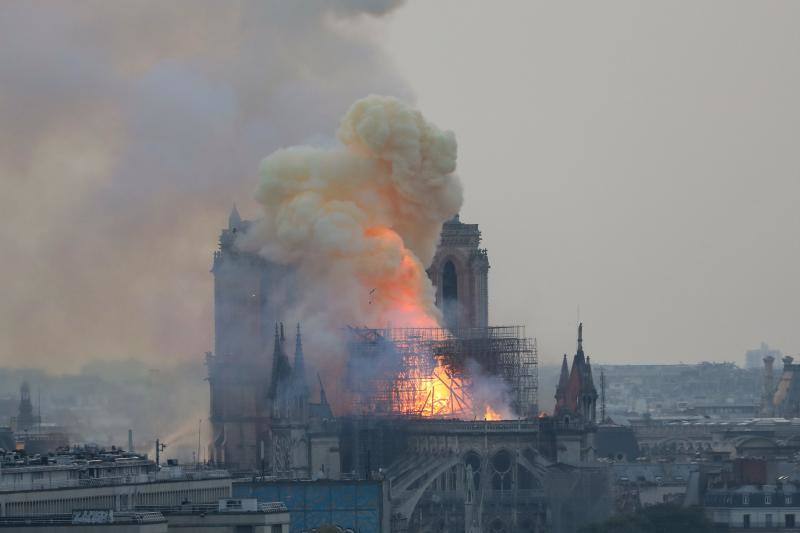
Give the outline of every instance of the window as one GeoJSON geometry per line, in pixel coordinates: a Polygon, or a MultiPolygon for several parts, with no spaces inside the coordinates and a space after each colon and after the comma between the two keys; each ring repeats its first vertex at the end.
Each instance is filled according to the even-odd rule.
{"type": "Polygon", "coordinates": [[[769,505],[770,503],[771,505],[771,494],[765,494],[764,499],[765,504],[769,505]]]}
{"type": "Polygon", "coordinates": [[[750,528],[750,514],[744,514],[743,517],[743,528],[748,529],[746,528],[750,528]]]}
{"type": "Polygon", "coordinates": [[[745,505],[749,505],[749,496],[748,494],[744,494],[742,497],[742,504],[745,505]]]}
{"type": "Polygon", "coordinates": [[[791,505],[792,503],[792,497],[791,495],[787,495],[785,498],[785,504],[787,505],[791,505]]]}
{"type": "Polygon", "coordinates": [[[765,525],[768,529],[769,528],[773,526],[773,518],[772,514],[766,514],[765,517],[765,525]]]}
{"type": "Polygon", "coordinates": [[[785,527],[790,528],[796,527],[795,526],[795,515],[793,514],[786,514],[785,517],[785,527]]]}

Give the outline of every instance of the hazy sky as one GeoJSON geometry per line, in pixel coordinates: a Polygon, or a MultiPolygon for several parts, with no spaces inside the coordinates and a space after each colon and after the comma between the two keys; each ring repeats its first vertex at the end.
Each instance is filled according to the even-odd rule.
{"type": "Polygon", "coordinates": [[[521,323],[538,339],[543,361],[555,361],[561,352],[573,350],[577,307],[585,324],[586,346],[598,362],[741,360],[745,350],[763,340],[789,353],[800,352],[798,327],[800,194],[799,96],[800,4],[792,2],[453,2],[343,0],[336,2],[97,1],[34,2],[9,0],[0,6],[0,301],[0,361],[69,370],[89,357],[140,357],[153,361],[194,358],[211,348],[211,254],[231,203],[236,200],[245,216],[258,213],[252,197],[259,160],[279,147],[305,142],[326,143],[349,103],[370,93],[392,94],[415,103],[438,127],[455,130],[459,145],[459,173],[465,185],[464,221],[480,223],[490,258],[490,312],[493,323],[521,323]]]}
{"type": "Polygon", "coordinates": [[[600,362],[742,360],[745,350],[764,340],[790,354],[800,352],[800,236],[800,61],[799,2],[493,2],[429,2],[417,1],[395,12],[385,41],[401,75],[415,91],[418,105],[433,121],[456,132],[459,143],[459,169],[466,191],[462,220],[480,223],[490,259],[490,315],[494,323],[523,323],[538,337],[543,359],[553,361],[560,352],[573,350],[577,307],[585,324],[586,347],[600,362]]]}

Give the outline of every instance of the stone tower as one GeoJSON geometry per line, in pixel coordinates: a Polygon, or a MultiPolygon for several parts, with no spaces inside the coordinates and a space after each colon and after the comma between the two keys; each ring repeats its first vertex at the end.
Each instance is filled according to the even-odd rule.
{"type": "Polygon", "coordinates": [[[486,249],[480,248],[481,234],[477,224],[463,224],[458,215],[443,224],[440,243],[428,272],[436,291],[436,303],[443,313],[445,323],[450,329],[469,328],[484,328],[488,326],[488,277],[489,263],[486,249]]]}
{"type": "Polygon", "coordinates": [[[582,323],[578,328],[578,339],[577,348],[569,375],[566,374],[566,355],[563,360],[561,374],[556,394],[556,404],[555,415],[567,413],[579,417],[585,423],[596,423],[596,407],[598,395],[593,380],[590,358],[585,355],[583,348],[582,323]]]}
{"type": "Polygon", "coordinates": [[[228,227],[222,230],[219,240],[219,248],[214,254],[212,272],[214,276],[214,292],[215,354],[256,358],[267,356],[271,345],[272,325],[281,319],[280,313],[291,293],[291,277],[286,269],[265,260],[257,254],[240,251],[234,241],[249,229],[251,222],[242,220],[234,205],[228,221],[228,227]]]}
{"type": "Polygon", "coordinates": [[[30,396],[30,387],[27,382],[23,382],[20,388],[20,401],[18,409],[18,414],[16,420],[16,428],[18,431],[31,429],[38,421],[33,412],[33,407],[30,396]]]}
{"type": "Polygon", "coordinates": [[[272,326],[278,321],[281,301],[287,293],[290,282],[289,277],[281,267],[269,263],[256,254],[240,251],[235,244],[236,238],[249,228],[251,222],[242,220],[235,206],[228,219],[228,227],[221,232],[218,249],[213,255],[215,351],[206,355],[210,389],[211,409],[210,418],[212,437],[209,456],[212,460],[235,468],[257,467],[267,462],[272,407],[268,401],[272,352],[272,326]]]}
{"type": "Polygon", "coordinates": [[[574,463],[592,460],[594,456],[594,432],[596,428],[598,394],[594,384],[590,358],[584,354],[583,345],[582,324],[579,324],[577,348],[571,367],[567,375],[566,354],[563,359],[561,373],[555,397],[556,403],[553,417],[558,420],[565,430],[557,436],[558,458],[559,462],[574,463]]]}
{"type": "MultiPolygon", "coordinates": [[[[227,227],[221,231],[218,250],[213,254],[215,351],[206,354],[211,404],[210,418],[212,437],[209,456],[213,461],[235,468],[270,468],[297,475],[308,472],[310,466],[281,452],[276,455],[274,437],[298,440],[298,428],[311,419],[324,419],[330,408],[324,398],[316,406],[310,403],[304,357],[299,331],[296,337],[294,370],[289,362],[282,327],[275,335],[274,326],[285,318],[282,314],[301,298],[296,295],[299,288],[290,269],[268,261],[256,253],[240,250],[236,239],[248,231],[253,222],[242,219],[235,205],[228,218],[227,227]],[[282,386],[299,394],[287,397],[278,392],[282,386]]],[[[480,248],[481,235],[477,224],[463,224],[457,216],[443,224],[440,243],[428,273],[436,289],[436,300],[450,328],[485,328],[488,324],[488,261],[486,250],[480,248]]]]}

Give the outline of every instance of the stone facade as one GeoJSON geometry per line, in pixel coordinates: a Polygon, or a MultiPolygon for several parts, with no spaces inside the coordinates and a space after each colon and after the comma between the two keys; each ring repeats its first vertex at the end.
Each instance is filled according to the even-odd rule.
{"type": "Polygon", "coordinates": [[[488,277],[489,263],[486,249],[480,248],[481,234],[477,224],[464,224],[457,215],[443,225],[440,243],[432,263],[427,272],[436,290],[436,302],[444,316],[445,325],[451,329],[468,328],[486,328],[488,324],[488,277]]]}
{"type": "MultiPolygon", "coordinates": [[[[276,453],[272,446],[298,441],[298,435],[289,438],[283,430],[273,443],[273,420],[280,420],[285,427],[287,417],[276,416],[277,376],[291,371],[283,350],[283,333],[278,349],[272,342],[273,331],[281,316],[282,308],[293,301],[296,288],[292,272],[286,268],[267,261],[255,253],[240,251],[235,240],[250,228],[252,223],[242,219],[235,206],[219,239],[219,248],[213,255],[215,351],[206,354],[211,401],[210,419],[213,439],[209,447],[211,460],[233,467],[260,470],[286,455],[282,452],[276,453]],[[270,345],[279,358],[270,357],[270,345]]],[[[437,305],[442,309],[449,326],[463,328],[488,326],[488,258],[485,249],[479,249],[481,236],[477,224],[463,224],[457,216],[443,225],[440,245],[428,273],[437,291],[437,305]]]]}

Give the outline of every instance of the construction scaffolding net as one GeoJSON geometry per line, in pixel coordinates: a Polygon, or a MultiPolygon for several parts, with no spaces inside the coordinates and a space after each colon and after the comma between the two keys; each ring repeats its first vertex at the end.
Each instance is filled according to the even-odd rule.
{"type": "Polygon", "coordinates": [[[442,328],[349,328],[347,386],[352,398],[352,412],[357,413],[471,419],[482,418],[531,418],[537,416],[537,352],[535,339],[527,338],[522,325],[451,330],[442,328]]]}

